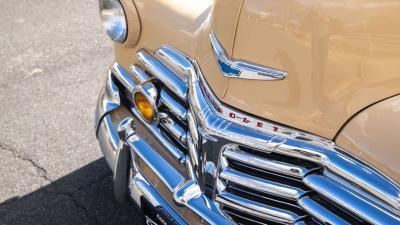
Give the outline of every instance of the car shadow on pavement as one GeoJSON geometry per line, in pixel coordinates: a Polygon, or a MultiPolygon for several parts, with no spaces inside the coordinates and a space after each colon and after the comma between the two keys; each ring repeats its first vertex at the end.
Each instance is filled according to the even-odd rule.
{"type": "Polygon", "coordinates": [[[113,199],[112,184],[112,174],[105,160],[103,158],[95,161],[27,195],[23,196],[14,197],[0,203],[0,225],[16,224],[20,225],[45,224],[111,224],[141,224],[141,216],[136,206],[131,203],[119,204],[113,199]]]}

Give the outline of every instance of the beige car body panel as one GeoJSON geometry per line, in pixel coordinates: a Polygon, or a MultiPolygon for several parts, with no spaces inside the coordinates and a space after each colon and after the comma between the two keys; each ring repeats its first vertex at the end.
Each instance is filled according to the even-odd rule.
{"type": "MultiPolygon", "coordinates": [[[[220,33],[219,37],[224,45],[228,52],[232,52],[237,22],[242,4],[242,0],[227,0],[219,1],[215,4],[210,0],[199,1],[193,0],[161,0],[155,1],[135,0],[134,3],[138,11],[141,23],[141,35],[139,43],[133,48],[126,47],[126,44],[115,44],[116,61],[128,70],[136,58],[134,56],[139,49],[144,48],[155,49],[162,45],[167,44],[177,48],[196,59],[201,67],[208,82],[217,96],[221,98],[226,91],[228,79],[222,76],[215,62],[215,58],[211,46],[209,36],[211,29],[220,33]],[[212,17],[212,12],[217,15],[223,15],[225,16],[212,17]]],[[[125,1],[123,6],[130,4],[125,1]]]]}
{"type": "Polygon", "coordinates": [[[320,0],[304,1],[294,1],[246,0],[241,12],[233,54],[234,58],[244,60],[287,71],[289,76],[283,81],[259,81],[230,78],[228,90],[223,100],[227,104],[264,118],[332,139],[344,123],[353,115],[367,106],[382,99],[400,93],[400,2],[383,0],[355,1],[324,1],[320,0]]]}
{"type": "MultiPolygon", "coordinates": [[[[167,44],[184,52],[197,60],[207,81],[218,98],[225,103],[248,113],[330,139],[334,138],[343,126],[351,117],[367,107],[381,100],[400,93],[400,2],[383,0],[333,1],[312,0],[286,1],[256,0],[203,0],[157,0],[153,1],[137,0],[123,0],[124,8],[136,6],[140,21],[140,38],[136,46],[131,43],[115,44],[115,60],[127,70],[136,60],[135,53],[142,48],[156,49],[161,45],[167,44]],[[288,78],[280,81],[258,81],[224,77],[218,67],[211,47],[209,35],[213,31],[231,58],[245,60],[288,72],[288,78]]],[[[400,146],[394,137],[387,146],[380,146],[387,141],[381,134],[378,141],[375,136],[363,136],[356,132],[360,126],[357,117],[349,123],[337,139],[340,146],[391,176],[394,180],[399,181],[399,164],[400,153],[392,146],[400,146]]],[[[365,113],[372,114],[376,117],[366,129],[367,134],[375,135],[374,126],[378,130],[388,129],[379,122],[376,111],[372,108],[365,113]]],[[[387,112],[386,124],[390,122],[399,112],[387,112]]],[[[127,41],[133,40],[130,30],[127,41]]],[[[395,134],[396,126],[389,129],[395,134]]],[[[127,17],[136,15],[132,13],[127,17]]]]}
{"type": "Polygon", "coordinates": [[[396,96],[376,104],[365,110],[359,114],[346,125],[337,137],[336,142],[339,146],[345,149],[354,156],[358,157],[364,161],[368,162],[375,167],[392,178],[398,183],[400,184],[400,165],[399,161],[400,157],[400,140],[399,136],[400,126],[400,96],[396,96]]]}

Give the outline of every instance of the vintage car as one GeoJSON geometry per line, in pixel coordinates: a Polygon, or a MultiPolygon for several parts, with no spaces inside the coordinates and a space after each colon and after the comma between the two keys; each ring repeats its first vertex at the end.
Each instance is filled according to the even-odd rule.
{"type": "Polygon", "coordinates": [[[278,0],[99,0],[102,24],[114,44],[115,60],[107,74],[106,83],[99,96],[96,113],[96,134],[103,153],[113,173],[114,196],[119,202],[129,199],[138,205],[147,224],[400,224],[400,2],[391,0],[278,0]]]}

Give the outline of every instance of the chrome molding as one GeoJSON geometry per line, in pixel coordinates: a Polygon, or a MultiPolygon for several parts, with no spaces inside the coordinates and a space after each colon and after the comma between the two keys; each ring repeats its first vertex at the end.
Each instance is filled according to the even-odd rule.
{"type": "Polygon", "coordinates": [[[127,140],[127,144],[131,147],[136,156],[140,157],[151,169],[155,173],[161,178],[163,182],[168,188],[171,192],[178,188],[184,181],[184,177],[178,172],[163,158],[153,150],[151,146],[148,145],[145,141],[141,139],[137,136],[132,136],[127,140]]]}
{"type": "Polygon", "coordinates": [[[101,91],[99,95],[99,100],[97,103],[95,117],[95,124],[96,134],[97,134],[101,119],[108,113],[113,110],[119,107],[120,105],[120,98],[119,91],[116,85],[113,83],[112,78],[112,74],[111,70],[110,70],[107,76],[105,89],[101,91]]]}
{"type": "Polygon", "coordinates": [[[288,211],[277,208],[242,198],[236,196],[228,193],[222,193],[217,197],[216,201],[238,210],[243,211],[252,215],[258,216],[258,217],[280,223],[289,224],[293,224],[298,221],[303,217],[298,215],[297,215],[288,211]]]}
{"type": "Polygon", "coordinates": [[[187,134],[184,128],[183,128],[179,125],[172,119],[167,115],[163,113],[160,113],[159,115],[160,125],[162,126],[169,131],[169,133],[173,135],[176,140],[184,144],[188,143],[187,142],[187,134]]]}
{"type": "Polygon", "coordinates": [[[178,77],[172,72],[163,64],[161,63],[152,56],[147,52],[144,50],[140,50],[137,54],[138,59],[144,64],[151,74],[155,75],[158,79],[162,81],[167,87],[179,97],[183,100],[187,100],[188,87],[187,84],[178,77]]]}
{"type": "Polygon", "coordinates": [[[186,120],[187,114],[187,109],[180,104],[169,94],[167,92],[164,88],[160,92],[160,103],[165,105],[167,108],[171,110],[171,112],[181,120],[183,121],[186,120]]]}
{"type": "Polygon", "coordinates": [[[301,196],[305,194],[306,192],[300,189],[286,185],[271,181],[261,179],[257,177],[248,175],[234,170],[233,169],[225,168],[220,173],[219,177],[229,182],[235,183],[248,188],[274,195],[284,198],[295,200],[299,200],[301,196]]]}
{"type": "Polygon", "coordinates": [[[130,68],[132,74],[134,79],[135,79],[135,82],[139,84],[142,83],[146,82],[146,81],[150,80],[149,74],[148,76],[145,71],[143,71],[140,67],[136,65],[132,65],[130,68]]]}
{"type": "Polygon", "coordinates": [[[308,197],[303,197],[305,198],[302,198],[298,201],[300,206],[312,215],[325,224],[337,224],[348,225],[349,223],[331,212],[308,197]]]}
{"type": "Polygon", "coordinates": [[[237,161],[262,169],[278,173],[282,173],[286,175],[295,177],[302,178],[307,174],[311,172],[311,170],[306,168],[286,163],[268,159],[249,154],[242,151],[238,150],[237,146],[229,147],[228,145],[223,151],[223,156],[230,159],[237,161]]]}
{"type": "Polygon", "coordinates": [[[270,68],[260,65],[248,62],[241,60],[230,59],[225,50],[222,46],[213,32],[210,32],[210,39],[212,48],[217,59],[217,63],[224,76],[229,77],[245,79],[260,80],[282,80],[286,78],[287,72],[275,69],[270,68]]]}
{"type": "Polygon", "coordinates": [[[187,224],[185,220],[182,219],[168,203],[152,186],[140,172],[137,172],[135,176],[130,180],[129,184],[129,188],[131,197],[139,207],[141,202],[139,198],[144,197],[149,200],[154,207],[160,206],[165,210],[167,211],[169,215],[173,218],[176,223],[180,225],[182,224],[183,225],[187,224]]]}

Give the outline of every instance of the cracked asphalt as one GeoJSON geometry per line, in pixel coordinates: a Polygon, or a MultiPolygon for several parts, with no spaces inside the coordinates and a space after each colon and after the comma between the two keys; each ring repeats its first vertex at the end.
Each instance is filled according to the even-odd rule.
{"type": "Polygon", "coordinates": [[[113,60],[112,44],[102,30],[98,14],[98,0],[0,0],[0,31],[0,224],[36,224],[138,224],[141,220],[137,209],[131,204],[119,205],[114,201],[112,191],[112,175],[100,151],[94,132],[94,112],[97,95],[104,82],[107,68],[113,60]]]}

